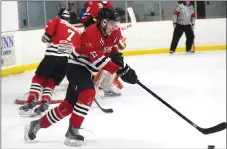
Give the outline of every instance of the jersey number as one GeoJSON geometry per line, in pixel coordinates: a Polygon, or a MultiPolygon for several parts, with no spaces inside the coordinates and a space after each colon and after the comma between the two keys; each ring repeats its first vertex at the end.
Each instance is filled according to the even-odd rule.
{"type": "Polygon", "coordinates": [[[97,55],[98,56],[96,52],[95,51],[91,51],[90,53],[93,57],[94,59],[97,55]]]}
{"type": "Polygon", "coordinates": [[[69,36],[67,38],[68,41],[72,41],[71,40],[75,33],[73,30],[69,29],[68,30],[69,36]]]}

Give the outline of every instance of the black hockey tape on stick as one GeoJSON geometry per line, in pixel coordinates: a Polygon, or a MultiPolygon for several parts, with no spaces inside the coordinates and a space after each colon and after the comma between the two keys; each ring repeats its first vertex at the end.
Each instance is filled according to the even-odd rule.
{"type": "Polygon", "coordinates": [[[215,126],[208,128],[202,128],[198,126],[182,114],[179,112],[174,108],[170,105],[157,95],[149,89],[139,81],[136,83],[152,95],[161,102],[169,108],[178,115],[190,124],[195,128],[202,133],[206,135],[209,134],[215,133],[223,130],[227,128],[227,123],[225,122],[219,124],[215,126]]]}
{"type": "Polygon", "coordinates": [[[98,103],[96,99],[94,100],[97,105],[101,110],[102,111],[105,113],[113,113],[113,109],[109,108],[109,109],[102,108],[99,103],[98,103]]]}

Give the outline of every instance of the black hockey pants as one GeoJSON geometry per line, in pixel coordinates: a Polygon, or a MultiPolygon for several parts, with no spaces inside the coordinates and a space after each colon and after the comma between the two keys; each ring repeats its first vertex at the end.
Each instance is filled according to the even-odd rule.
{"type": "Polygon", "coordinates": [[[191,50],[194,39],[194,35],[193,31],[191,27],[191,25],[183,25],[177,24],[175,29],[174,30],[173,37],[170,49],[171,51],[175,52],[176,48],[178,44],[179,40],[181,37],[183,33],[184,32],[185,32],[186,38],[186,51],[190,51],[191,50]]]}

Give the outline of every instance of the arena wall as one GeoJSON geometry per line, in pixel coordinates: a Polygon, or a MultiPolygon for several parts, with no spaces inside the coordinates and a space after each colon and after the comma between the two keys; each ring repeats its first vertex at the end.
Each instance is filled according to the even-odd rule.
{"type": "MultiPolygon", "coordinates": [[[[9,75],[19,73],[37,68],[38,64],[42,59],[44,55],[46,44],[41,41],[41,38],[44,32],[43,28],[38,30],[19,31],[3,32],[2,34],[1,43],[1,51],[2,55],[1,60],[2,72],[1,76],[3,77],[9,75]]],[[[122,30],[123,35],[127,37],[127,49],[123,50],[124,55],[129,56],[136,55],[149,54],[153,54],[168,53],[172,38],[173,30],[172,21],[156,21],[154,22],[141,22],[134,24],[122,24],[123,32],[122,30]]],[[[196,51],[217,50],[226,50],[226,17],[221,19],[197,19],[194,31],[195,33],[195,42],[196,51]]],[[[176,52],[185,52],[185,43],[186,39],[184,34],[179,42],[176,52]]],[[[84,28],[79,28],[82,30],[84,28]]]]}

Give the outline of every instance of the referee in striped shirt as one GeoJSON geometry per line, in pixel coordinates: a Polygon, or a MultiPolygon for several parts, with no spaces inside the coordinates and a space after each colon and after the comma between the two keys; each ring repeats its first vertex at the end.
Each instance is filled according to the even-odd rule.
{"type": "Polygon", "coordinates": [[[173,16],[173,24],[174,30],[173,37],[170,49],[170,54],[173,54],[175,51],[179,41],[184,31],[185,32],[186,38],[186,52],[195,52],[191,50],[194,39],[194,35],[193,30],[195,22],[195,12],[194,8],[190,3],[190,1],[185,1],[181,3],[180,3],[176,9],[175,10],[173,16]]]}

